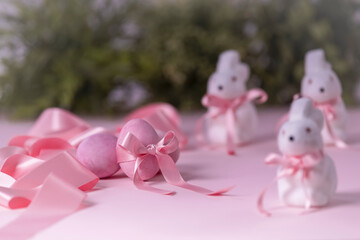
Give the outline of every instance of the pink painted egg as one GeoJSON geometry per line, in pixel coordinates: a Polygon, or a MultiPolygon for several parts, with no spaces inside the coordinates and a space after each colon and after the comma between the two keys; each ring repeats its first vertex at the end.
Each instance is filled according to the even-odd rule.
{"type": "MultiPolygon", "coordinates": [[[[154,144],[158,143],[161,139],[156,132],[152,126],[146,121],[142,119],[133,119],[126,123],[120,132],[118,140],[118,144],[123,141],[129,131],[137,138],[146,146],[150,144],[154,144]]],[[[138,172],[142,180],[146,180],[150,179],[156,175],[159,171],[159,167],[156,158],[153,156],[148,156],[139,168],[138,172]]],[[[120,164],[122,170],[128,177],[133,178],[134,174],[135,162],[126,162],[120,164]]],[[[176,163],[177,159],[178,161],[180,151],[178,150],[170,154],[170,155],[176,163]]]]}
{"type": "Polygon", "coordinates": [[[79,162],[91,171],[100,178],[104,178],[109,177],[116,173],[120,168],[119,164],[117,163],[116,148],[117,138],[113,135],[105,133],[99,133],[91,136],[82,141],[77,149],[76,156],[79,162]]]}

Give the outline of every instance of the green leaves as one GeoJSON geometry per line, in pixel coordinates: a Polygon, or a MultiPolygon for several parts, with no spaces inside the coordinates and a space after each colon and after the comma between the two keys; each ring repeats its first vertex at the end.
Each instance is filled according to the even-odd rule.
{"type": "Polygon", "coordinates": [[[127,110],[120,105],[115,108],[108,101],[109,93],[116,88],[126,88],[126,82],[135,81],[140,82],[150,93],[149,101],[166,101],[183,110],[201,109],[200,100],[206,89],[207,79],[214,70],[219,53],[227,49],[234,49],[240,52],[242,60],[250,65],[252,75],[248,87],[262,87],[270,94],[269,104],[281,104],[290,102],[293,94],[298,92],[303,74],[303,61],[306,51],[316,48],[324,48],[328,58],[344,85],[344,96],[347,103],[354,102],[352,93],[360,71],[360,25],[354,21],[354,15],[360,8],[356,1],[319,0],[290,1],[286,0],[262,1],[246,1],[218,0],[196,1],[191,0],[173,1],[166,0],[151,2],[128,0],[123,1],[67,0],[43,0],[38,5],[30,4],[23,0],[12,0],[10,4],[16,8],[18,14],[3,14],[0,20],[7,23],[0,30],[0,48],[10,52],[2,61],[5,70],[0,75],[1,107],[10,111],[17,117],[35,116],[46,107],[57,106],[81,113],[104,114],[127,110]]]}

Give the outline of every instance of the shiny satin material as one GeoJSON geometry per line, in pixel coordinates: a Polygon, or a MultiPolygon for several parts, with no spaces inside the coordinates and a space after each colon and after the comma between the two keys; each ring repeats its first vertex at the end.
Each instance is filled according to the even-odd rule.
{"type": "Polygon", "coordinates": [[[38,232],[50,226],[56,222],[77,210],[85,198],[86,194],[66,181],[50,173],[46,178],[41,188],[39,188],[37,192],[32,194],[33,199],[28,208],[17,218],[0,229],[0,235],[2,240],[23,240],[31,238],[38,232]]]}
{"type": "MultiPolygon", "coordinates": [[[[272,165],[281,165],[283,168],[276,178],[273,179],[268,186],[263,189],[258,198],[257,205],[258,211],[268,217],[272,214],[265,209],[263,204],[265,195],[269,188],[280,179],[284,177],[290,176],[294,176],[297,172],[302,171],[302,183],[304,183],[309,176],[310,171],[321,161],[324,159],[324,155],[322,151],[317,153],[298,156],[282,156],[278,154],[272,153],[268,155],[265,159],[265,164],[272,165]]],[[[306,209],[310,208],[311,204],[310,198],[304,188],[304,193],[307,199],[305,207],[306,209]]]]}
{"type": "Polygon", "coordinates": [[[256,103],[262,103],[267,101],[267,94],[263,90],[259,89],[253,89],[248,91],[242,96],[237,98],[231,99],[225,99],[212,95],[205,95],[202,100],[203,106],[208,107],[214,107],[217,111],[212,113],[208,112],[200,118],[196,125],[196,134],[198,142],[204,144],[205,142],[203,133],[202,133],[205,120],[209,118],[216,118],[222,115],[226,116],[227,141],[226,145],[228,154],[232,155],[235,154],[236,124],[238,120],[236,114],[236,110],[240,107],[246,103],[253,101],[256,103]]]}
{"type": "Polygon", "coordinates": [[[181,149],[187,144],[188,140],[187,136],[183,133],[179,126],[180,124],[180,118],[175,108],[168,104],[164,103],[153,103],[155,104],[150,104],[138,109],[131,113],[125,118],[125,123],[133,119],[140,118],[145,120],[157,130],[159,130],[165,133],[169,131],[173,131],[176,135],[179,140],[179,145],[181,149]]]}
{"type": "Polygon", "coordinates": [[[187,183],[182,177],[177,168],[175,163],[169,154],[176,151],[179,147],[179,144],[174,132],[171,131],[166,133],[164,137],[157,143],[144,146],[132,133],[128,133],[122,142],[118,143],[117,148],[117,155],[119,163],[135,161],[134,176],[133,181],[136,187],[140,189],[166,195],[174,194],[176,192],[168,191],[153,187],[145,183],[138,174],[138,170],[142,163],[146,161],[146,157],[149,155],[155,156],[161,172],[165,179],[169,184],[207,195],[220,195],[230,190],[232,188],[228,188],[217,191],[213,191],[194,185],[187,183]]]}
{"type": "Polygon", "coordinates": [[[74,211],[79,207],[86,195],[83,191],[92,189],[99,180],[93,173],[81,165],[74,157],[74,150],[79,142],[85,137],[95,133],[105,131],[103,128],[92,128],[85,122],[69,112],[55,108],[47,110],[41,115],[27,135],[17,136],[10,140],[9,146],[0,149],[0,177],[1,181],[0,192],[0,204],[6,208],[15,209],[29,207],[17,219],[0,229],[1,239],[27,239],[74,211]]]}

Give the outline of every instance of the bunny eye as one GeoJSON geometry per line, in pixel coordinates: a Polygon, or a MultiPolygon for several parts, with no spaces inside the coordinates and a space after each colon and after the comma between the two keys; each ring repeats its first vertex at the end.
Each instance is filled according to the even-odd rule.
{"type": "Polygon", "coordinates": [[[307,127],[306,130],[307,133],[311,133],[311,128],[307,127]]]}
{"type": "Polygon", "coordinates": [[[234,76],[231,78],[232,82],[236,82],[237,79],[236,76],[234,76]]]}
{"type": "Polygon", "coordinates": [[[221,85],[219,85],[218,88],[220,91],[223,90],[223,86],[221,85]]]}
{"type": "Polygon", "coordinates": [[[313,81],[311,80],[313,79],[309,79],[308,82],[309,85],[311,85],[313,81]]]}

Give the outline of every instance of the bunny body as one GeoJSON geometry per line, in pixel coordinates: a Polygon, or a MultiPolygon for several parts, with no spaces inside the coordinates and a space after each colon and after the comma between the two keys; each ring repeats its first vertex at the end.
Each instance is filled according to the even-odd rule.
{"type": "MultiPolygon", "coordinates": [[[[213,95],[225,99],[234,99],[243,96],[246,92],[246,82],[250,74],[248,65],[240,62],[239,54],[233,50],[229,50],[222,53],[219,58],[216,71],[211,76],[208,82],[207,90],[207,94],[213,95]]],[[[235,144],[239,144],[249,142],[254,138],[258,124],[258,119],[256,109],[253,103],[247,102],[236,109],[236,123],[235,130],[236,132],[234,142],[235,144]]],[[[221,115],[214,118],[209,118],[206,123],[207,137],[211,143],[222,144],[226,143],[227,135],[227,124],[226,115],[221,115]]],[[[208,111],[211,114],[217,111],[215,107],[209,107],[208,111]]]]}
{"type": "MultiPolygon", "coordinates": [[[[246,143],[250,141],[254,138],[258,124],[258,119],[256,109],[253,103],[246,103],[237,109],[236,114],[237,120],[236,127],[235,132],[236,130],[236,136],[235,143],[238,144],[246,143]]],[[[218,117],[213,119],[208,119],[207,126],[208,131],[207,132],[207,136],[212,143],[221,144],[225,144],[227,136],[226,131],[227,133],[226,124],[226,115],[222,115],[218,117]]],[[[216,111],[215,109],[209,108],[209,112],[216,111]]]]}
{"type": "MultiPolygon", "coordinates": [[[[332,196],[336,191],[337,181],[336,172],[334,164],[332,160],[329,156],[325,155],[324,159],[312,169],[307,180],[303,182],[302,177],[303,172],[301,170],[294,175],[282,178],[278,182],[278,189],[279,197],[286,205],[298,207],[302,207],[306,205],[308,196],[312,207],[318,207],[326,205],[330,200],[332,196]]],[[[278,171],[278,174],[283,170],[281,166],[278,171]]]]}
{"type": "MultiPolygon", "coordinates": [[[[337,184],[337,176],[335,166],[331,158],[327,154],[321,155],[318,161],[309,168],[306,173],[304,169],[298,170],[295,174],[282,177],[278,180],[278,193],[281,200],[287,205],[292,206],[303,207],[306,205],[306,201],[310,201],[310,206],[317,207],[326,205],[330,200],[336,190],[337,184]],[[306,178],[303,177],[304,173],[307,174],[306,178]]],[[[281,128],[278,137],[278,142],[279,148],[284,156],[304,156],[323,152],[323,143],[321,135],[321,130],[323,126],[323,117],[321,112],[315,109],[310,99],[302,98],[293,102],[291,108],[289,121],[285,123],[281,128]]],[[[278,168],[278,176],[284,170],[285,166],[283,165],[278,168]]],[[[303,160],[305,163],[310,160],[303,160]]]]}
{"type": "Polygon", "coordinates": [[[331,129],[330,132],[327,125],[325,124],[322,130],[322,134],[323,140],[326,145],[334,144],[334,138],[345,140],[346,136],[346,131],[347,115],[345,105],[341,97],[342,91],[341,83],[338,77],[332,69],[330,64],[326,61],[324,51],[320,49],[307,52],[305,59],[305,75],[302,80],[301,87],[301,92],[302,96],[312,99],[315,105],[320,109],[322,105],[332,106],[331,107],[335,117],[331,120],[325,113],[324,117],[331,129]]]}

